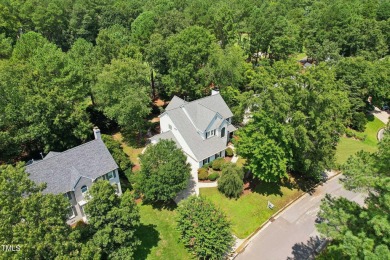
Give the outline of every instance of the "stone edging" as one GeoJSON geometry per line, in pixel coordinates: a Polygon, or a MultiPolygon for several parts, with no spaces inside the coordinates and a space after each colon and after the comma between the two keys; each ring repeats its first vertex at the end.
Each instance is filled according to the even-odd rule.
{"type": "MultiPolygon", "coordinates": [[[[271,216],[270,218],[259,227],[251,234],[237,247],[232,256],[231,259],[235,259],[235,258],[238,254],[242,253],[249,244],[250,240],[268,224],[271,223],[271,219],[273,219],[276,217],[283,211],[295,202],[302,198],[304,196],[309,193],[302,193],[302,194],[293,200],[288,203],[271,216]]],[[[329,178],[328,179],[327,181],[332,179],[339,175],[342,172],[338,172],[329,178]]],[[[320,183],[315,186],[316,187],[322,183],[320,183]]]]}

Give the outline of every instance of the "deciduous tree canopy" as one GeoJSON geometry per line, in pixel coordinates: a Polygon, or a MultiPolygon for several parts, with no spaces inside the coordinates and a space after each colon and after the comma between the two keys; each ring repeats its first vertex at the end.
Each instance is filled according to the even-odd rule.
{"type": "Polygon", "coordinates": [[[176,145],[173,141],[161,140],[157,144],[148,146],[148,147],[144,154],[140,156],[141,164],[140,178],[139,189],[143,193],[146,200],[153,201],[168,201],[175,198],[179,192],[185,189],[189,181],[190,173],[190,165],[186,163],[187,158],[183,153],[176,145]]]}
{"type": "Polygon", "coordinates": [[[349,158],[343,169],[344,178],[343,183],[345,188],[349,190],[368,192],[368,196],[365,202],[366,206],[361,206],[356,203],[343,198],[336,198],[328,196],[323,200],[319,216],[325,221],[317,226],[318,229],[323,236],[332,239],[331,244],[326,252],[327,257],[348,258],[364,258],[381,259],[385,256],[390,255],[390,221],[389,217],[390,205],[388,198],[390,193],[390,165],[389,167],[390,154],[389,150],[390,144],[390,135],[387,133],[380,143],[378,152],[372,154],[362,151],[349,158]]]}

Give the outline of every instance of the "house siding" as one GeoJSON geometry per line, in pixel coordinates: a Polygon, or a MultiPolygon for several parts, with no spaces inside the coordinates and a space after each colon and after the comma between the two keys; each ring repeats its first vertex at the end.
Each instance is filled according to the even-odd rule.
{"type": "Polygon", "coordinates": [[[81,187],[85,185],[88,187],[88,192],[90,189],[92,184],[92,180],[88,178],[84,177],[81,177],[78,181],[75,187],[74,188],[74,192],[76,201],[79,202],[83,200],[84,200],[84,198],[81,191],[81,187]]]}

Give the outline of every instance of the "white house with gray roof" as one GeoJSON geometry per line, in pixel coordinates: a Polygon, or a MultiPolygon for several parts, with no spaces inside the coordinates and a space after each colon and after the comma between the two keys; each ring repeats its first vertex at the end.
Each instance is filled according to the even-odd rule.
{"type": "Polygon", "coordinates": [[[108,180],[115,188],[118,195],[122,194],[117,165],[101,138],[100,131],[98,128],[94,128],[95,140],[86,143],[62,152],[49,152],[42,160],[36,161],[26,166],[26,171],[29,175],[30,179],[38,184],[42,183],[46,183],[46,188],[43,193],[62,194],[69,200],[69,211],[67,224],[71,225],[80,220],[86,221],[86,217],[83,209],[84,205],[88,203],[88,191],[93,183],[100,179],[108,180]]]}
{"type": "Polygon", "coordinates": [[[162,139],[166,139],[173,140],[183,151],[187,156],[193,168],[199,169],[202,165],[210,162],[219,157],[225,157],[225,151],[232,134],[236,129],[232,124],[232,118],[233,114],[218,91],[213,91],[211,95],[194,101],[188,102],[176,96],[174,96],[165,110],[160,116],[160,127],[161,133],[151,138],[151,144],[156,143],[162,139]]]}

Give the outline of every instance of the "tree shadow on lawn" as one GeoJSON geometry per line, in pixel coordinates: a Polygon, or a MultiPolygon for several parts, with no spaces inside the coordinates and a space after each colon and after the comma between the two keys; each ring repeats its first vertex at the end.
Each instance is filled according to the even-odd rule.
{"type": "Polygon", "coordinates": [[[162,201],[153,202],[145,200],[144,199],[143,204],[147,205],[151,205],[153,208],[154,209],[160,210],[160,211],[164,209],[167,210],[172,211],[176,209],[177,208],[177,204],[172,200],[166,202],[162,201]]]}
{"type": "Polygon", "coordinates": [[[325,239],[322,239],[317,236],[313,237],[309,237],[311,238],[305,243],[301,242],[302,243],[297,243],[292,247],[292,251],[293,257],[288,257],[287,260],[292,260],[311,259],[315,259],[315,251],[325,239]]]}
{"type": "Polygon", "coordinates": [[[265,182],[251,176],[245,180],[244,189],[244,194],[252,192],[255,192],[265,196],[274,195],[283,196],[283,193],[281,189],[283,187],[290,189],[298,189],[313,195],[316,186],[320,181],[315,179],[304,176],[294,175],[277,182],[265,182]]]}
{"type": "Polygon", "coordinates": [[[136,252],[135,250],[134,258],[137,259],[146,259],[149,254],[151,253],[151,249],[157,246],[160,239],[159,237],[159,233],[156,229],[156,225],[151,224],[145,225],[141,223],[137,230],[136,229],[135,235],[141,240],[141,244],[138,246],[136,252]]]}
{"type": "Polygon", "coordinates": [[[282,182],[272,182],[268,183],[257,179],[251,176],[245,180],[244,189],[244,194],[249,193],[258,193],[265,196],[273,195],[277,195],[282,196],[283,194],[280,187],[285,186],[282,182]]]}

